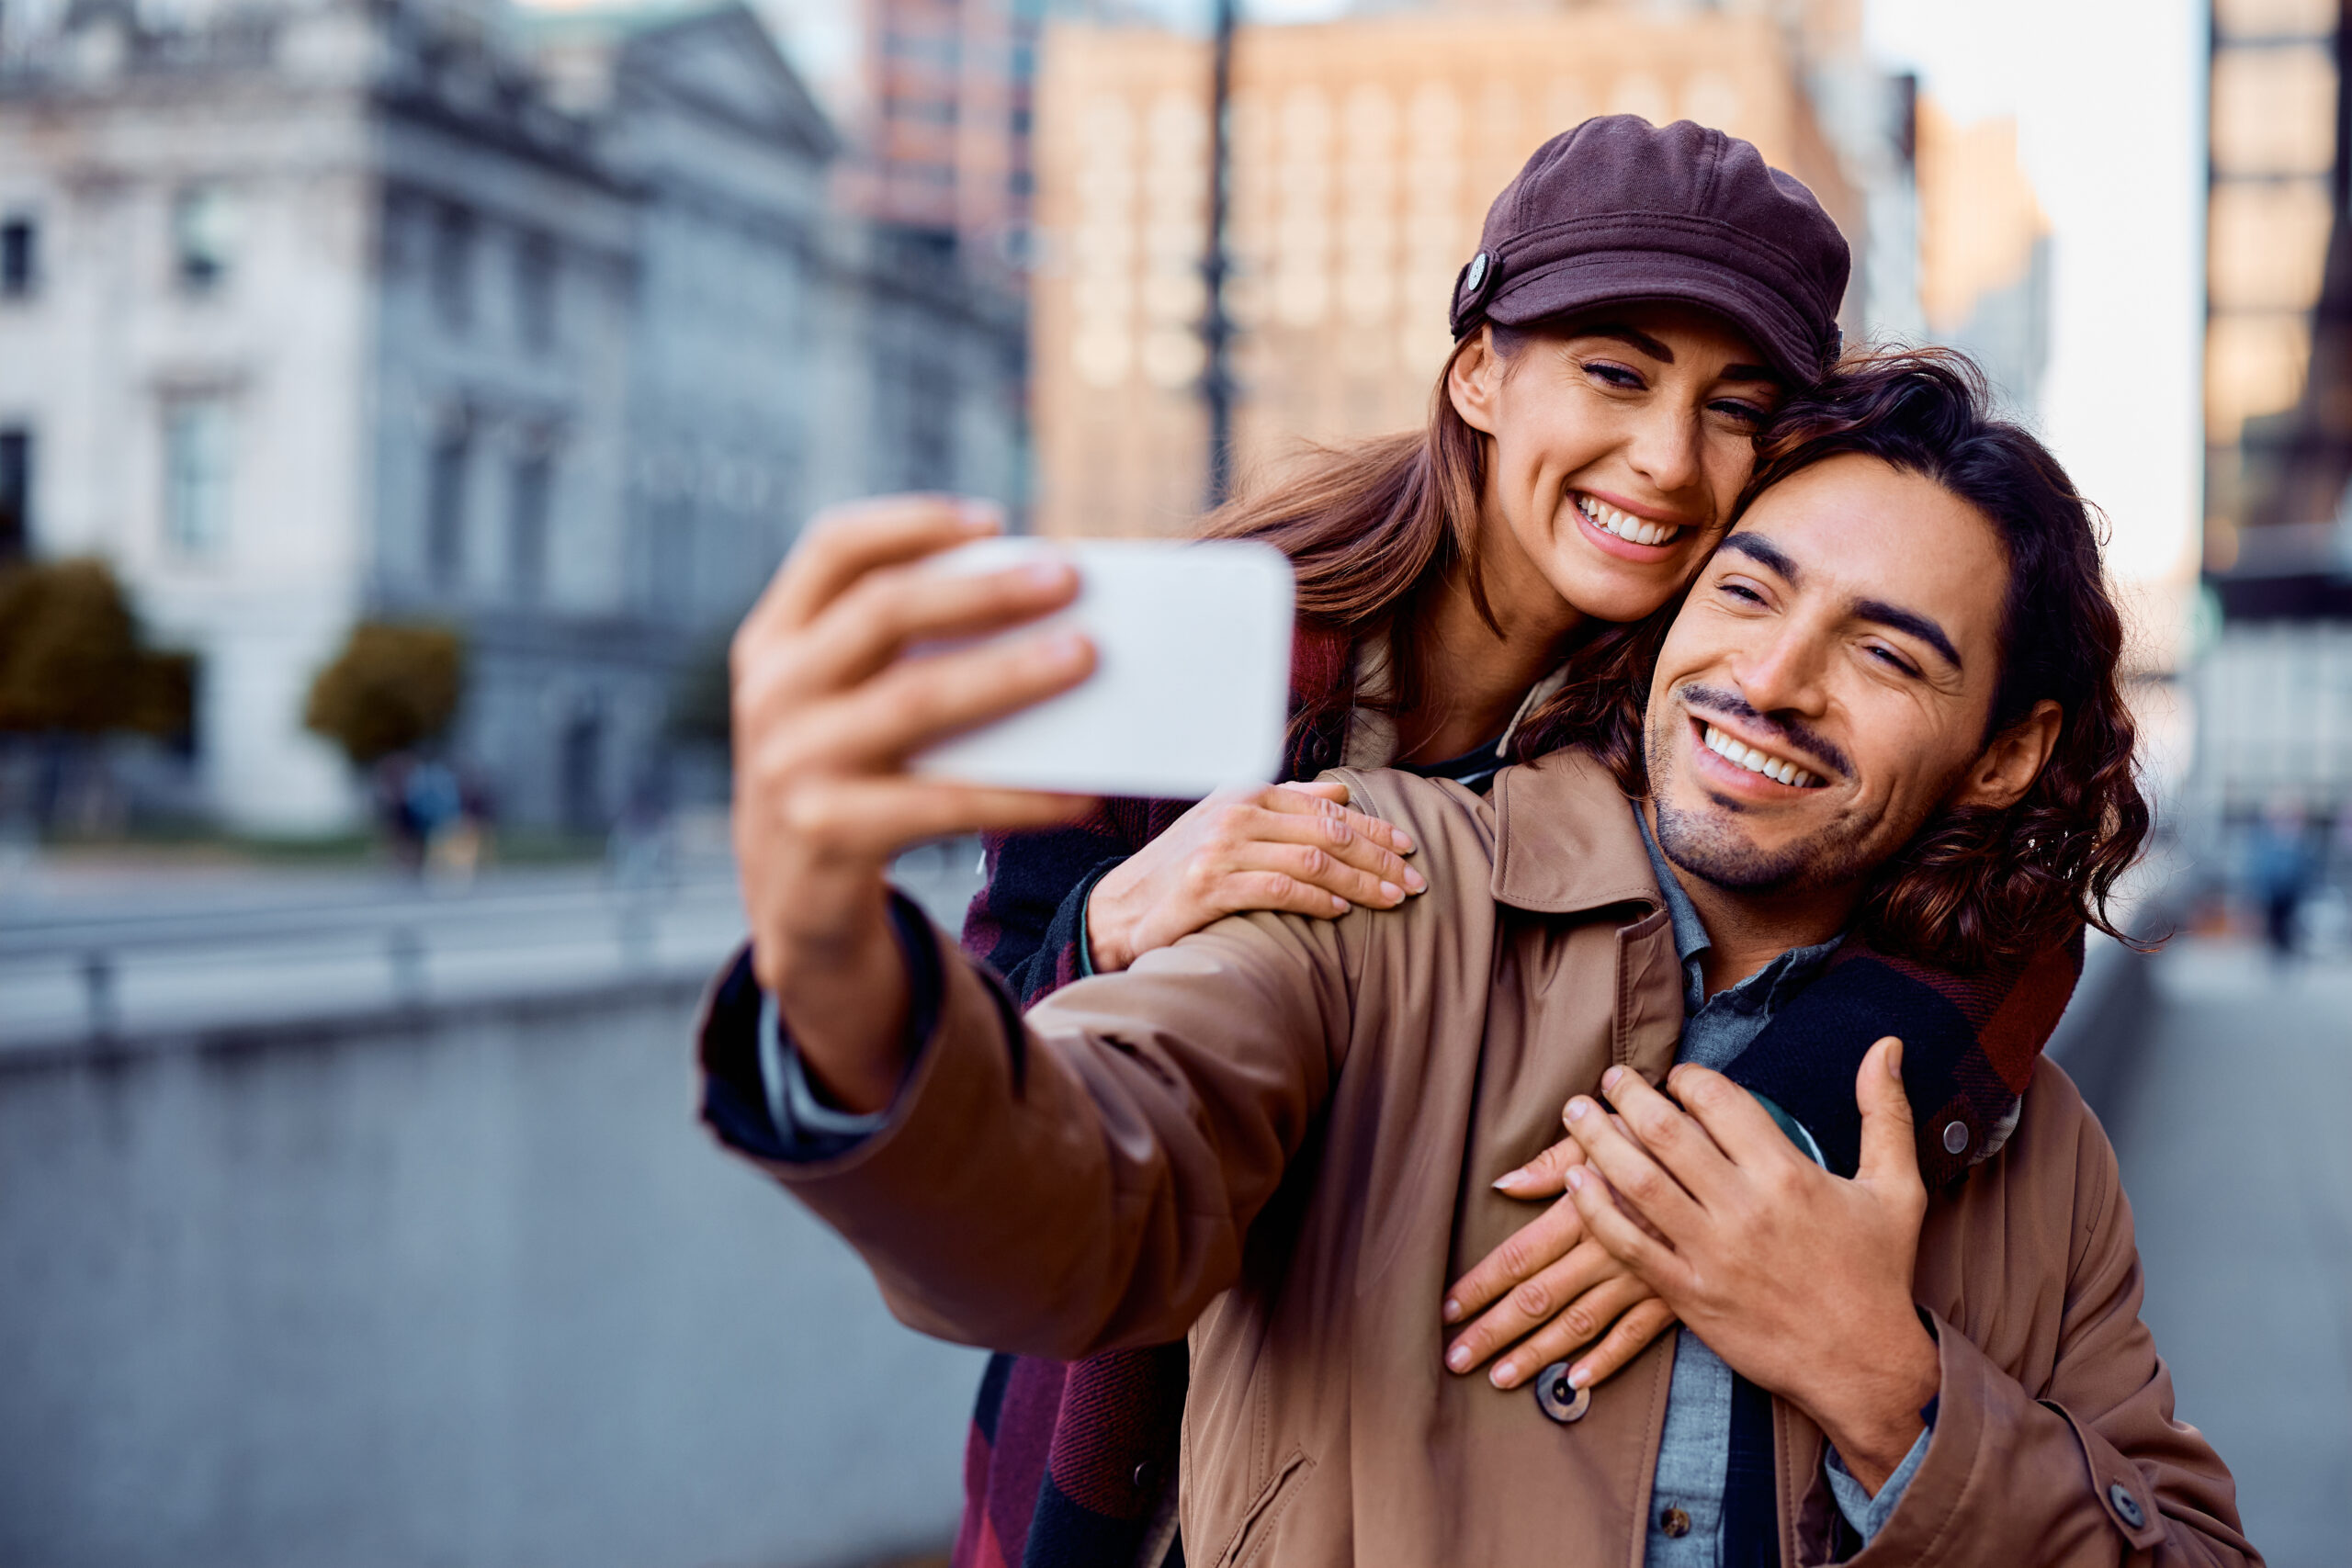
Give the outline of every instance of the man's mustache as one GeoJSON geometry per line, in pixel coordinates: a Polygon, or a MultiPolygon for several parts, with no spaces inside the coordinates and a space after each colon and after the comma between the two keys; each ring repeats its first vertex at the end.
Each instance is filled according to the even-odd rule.
{"type": "Polygon", "coordinates": [[[1854,770],[1848,756],[1835,743],[1801,724],[1767,716],[1756,709],[1735,692],[1691,683],[1678,689],[1677,695],[1686,707],[1700,713],[1710,711],[1740,720],[1783,741],[1790,748],[1834,776],[1851,777],[1854,770]]]}

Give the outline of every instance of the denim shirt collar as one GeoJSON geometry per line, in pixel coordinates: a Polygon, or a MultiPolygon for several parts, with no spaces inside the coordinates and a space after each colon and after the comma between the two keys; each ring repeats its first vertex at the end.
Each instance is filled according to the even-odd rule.
{"type": "MultiPolygon", "coordinates": [[[[1686,1016],[1694,1016],[1709,1004],[1703,976],[1703,958],[1713,944],[1701,917],[1653,836],[1641,802],[1633,802],[1634,815],[1660,890],[1684,973],[1686,1016]]],[[[1753,975],[1726,988],[1714,1000],[1736,1011],[1771,1013],[1800,987],[1813,980],[1845,937],[1841,932],[1822,943],[1787,950],[1753,975]]]]}

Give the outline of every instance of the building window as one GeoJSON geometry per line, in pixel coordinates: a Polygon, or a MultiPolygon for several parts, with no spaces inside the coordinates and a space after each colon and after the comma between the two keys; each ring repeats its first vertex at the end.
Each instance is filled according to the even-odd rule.
{"type": "Polygon", "coordinates": [[[469,437],[460,430],[441,434],[430,452],[424,536],[426,577],[433,587],[447,590],[458,586],[463,570],[465,507],[470,453],[469,437]]]}
{"type": "Polygon", "coordinates": [[[515,252],[515,297],[518,334],[525,348],[535,353],[544,353],[554,345],[555,333],[556,245],[546,235],[533,234],[525,237],[515,252]]]}
{"type": "Polygon", "coordinates": [[[0,563],[23,558],[30,553],[32,530],[31,522],[32,435],[27,429],[15,427],[0,429],[0,563]]]}
{"type": "Polygon", "coordinates": [[[166,409],[164,427],[164,536],[169,547],[183,557],[200,558],[219,554],[228,537],[233,434],[232,412],[225,398],[211,396],[177,400],[166,409]]]}
{"type": "Polygon", "coordinates": [[[525,457],[514,465],[511,479],[508,546],[510,581],[514,595],[523,603],[535,603],[543,595],[546,574],[548,516],[552,477],[552,460],[546,454],[525,457]]]}
{"type": "Polygon", "coordinates": [[[434,223],[431,255],[431,286],[436,313],[443,325],[456,333],[469,328],[472,316],[471,293],[475,227],[471,213],[455,205],[444,205],[437,210],[434,223]]]}
{"type": "Polygon", "coordinates": [[[38,275],[37,225],[30,217],[16,216],[0,222],[0,298],[20,299],[31,295],[36,286],[38,275]]]}
{"type": "Polygon", "coordinates": [[[181,287],[192,292],[206,292],[217,288],[228,275],[234,255],[234,209],[228,194],[217,186],[203,186],[182,191],[174,207],[172,232],[175,274],[181,287]]]}

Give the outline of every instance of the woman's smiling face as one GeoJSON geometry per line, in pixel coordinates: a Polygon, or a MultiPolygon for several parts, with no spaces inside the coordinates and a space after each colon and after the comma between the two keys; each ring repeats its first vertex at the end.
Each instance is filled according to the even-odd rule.
{"type": "Polygon", "coordinates": [[[1555,598],[1583,615],[1614,623],[1638,620],[1666,604],[1692,576],[1724,531],[1732,506],[1755,465],[1754,436],[1777,406],[1782,383],[1748,339],[1711,313],[1675,305],[1633,305],[1599,310],[1556,327],[1517,332],[1489,328],[1453,365],[1446,391],[1460,417],[1489,438],[1479,545],[1481,574],[1499,610],[1555,598]]]}

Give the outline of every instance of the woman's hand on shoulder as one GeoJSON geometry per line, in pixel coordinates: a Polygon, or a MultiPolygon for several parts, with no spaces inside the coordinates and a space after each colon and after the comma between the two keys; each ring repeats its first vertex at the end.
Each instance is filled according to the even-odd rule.
{"type": "Polygon", "coordinates": [[[1142,953],[1166,945],[1229,914],[1272,909],[1332,919],[1355,907],[1391,909],[1428,885],[1403,858],[1416,848],[1405,830],[1348,807],[1349,789],[1336,781],[1234,788],[1207,796],[1095,885],[1088,899],[1086,927],[1092,964],[1099,973],[1124,969],[1142,953]]]}
{"type": "Polygon", "coordinates": [[[1591,1237],[1566,1186],[1566,1171],[1585,1157],[1577,1142],[1566,1138],[1495,1184],[1505,1195],[1524,1200],[1554,1200],[1546,1210],[1516,1231],[1448,1290],[1441,1314],[1448,1325],[1464,1325],[1447,1345],[1446,1364],[1455,1373],[1466,1373],[1498,1357],[1489,1380],[1504,1390],[1522,1385],[1549,1365],[1575,1356],[1569,1377],[1577,1388],[1593,1387],[1620,1370],[1677,1319],[1655,1292],[1591,1237]]]}

